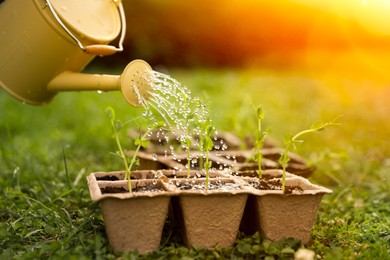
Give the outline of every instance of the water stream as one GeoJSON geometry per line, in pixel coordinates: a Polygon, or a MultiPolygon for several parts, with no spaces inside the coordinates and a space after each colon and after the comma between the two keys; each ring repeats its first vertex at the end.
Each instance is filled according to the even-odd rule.
{"type": "MultiPolygon", "coordinates": [[[[145,76],[145,80],[147,80],[150,86],[149,97],[146,99],[138,96],[139,102],[144,108],[142,115],[148,123],[148,130],[154,129],[155,134],[161,137],[161,142],[168,143],[170,136],[173,136],[180,145],[181,151],[187,152],[189,156],[185,159],[191,161],[191,168],[194,168],[198,160],[202,161],[203,158],[198,159],[200,147],[199,137],[205,134],[204,125],[214,125],[207,106],[200,98],[194,97],[189,89],[173,78],[166,74],[154,71],[149,71],[145,76]],[[164,126],[158,129],[153,128],[155,124],[160,121],[164,121],[164,126]],[[190,153],[196,152],[198,155],[192,159],[190,153]]],[[[169,150],[164,153],[174,156],[172,157],[180,162],[181,159],[176,158],[176,148],[172,145],[168,145],[169,150]]],[[[213,148],[213,150],[226,150],[228,147],[221,139],[213,148]]],[[[214,140],[218,140],[215,138],[218,133],[214,126],[214,140]]],[[[204,158],[204,154],[199,156],[204,158]]]]}

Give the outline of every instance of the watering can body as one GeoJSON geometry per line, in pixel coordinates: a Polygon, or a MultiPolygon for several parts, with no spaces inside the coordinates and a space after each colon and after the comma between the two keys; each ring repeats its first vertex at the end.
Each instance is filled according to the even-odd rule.
{"type": "MultiPolygon", "coordinates": [[[[122,30],[120,46],[123,42],[125,26],[123,8],[120,1],[106,0],[5,0],[0,6],[0,86],[12,95],[25,103],[37,105],[47,103],[55,96],[58,91],[75,90],[120,90],[121,76],[97,75],[91,75],[79,73],[97,55],[113,54],[118,50],[122,50],[122,45],[117,48],[106,45],[116,38],[122,30]],[[67,83],[65,87],[57,85],[62,83],[67,83]]],[[[147,64],[143,63],[144,68],[150,68],[147,64]]]]}

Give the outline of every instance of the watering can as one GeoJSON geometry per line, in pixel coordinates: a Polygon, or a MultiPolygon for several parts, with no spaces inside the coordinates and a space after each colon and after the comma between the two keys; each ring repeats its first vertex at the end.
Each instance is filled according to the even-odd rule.
{"type": "Polygon", "coordinates": [[[123,6],[120,0],[5,0],[0,3],[0,86],[16,98],[26,103],[37,105],[48,103],[59,91],[91,90],[102,91],[121,90],[127,102],[134,106],[140,105],[140,99],[147,98],[150,90],[151,68],[147,63],[141,60],[134,60],[128,64],[121,75],[111,75],[89,74],[80,73],[91,60],[97,56],[109,55],[122,51],[126,28],[126,24],[123,6]],[[107,45],[120,34],[118,46],[107,45]]]}

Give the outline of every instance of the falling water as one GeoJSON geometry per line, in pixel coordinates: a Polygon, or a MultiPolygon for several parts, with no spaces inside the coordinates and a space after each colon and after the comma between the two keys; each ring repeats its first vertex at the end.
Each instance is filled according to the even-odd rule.
{"type": "Polygon", "coordinates": [[[187,133],[190,126],[201,122],[201,120],[209,120],[208,110],[198,97],[192,97],[191,92],[188,88],[182,85],[176,80],[169,76],[169,75],[154,71],[151,71],[152,76],[152,80],[149,82],[152,90],[149,93],[149,97],[146,101],[144,98],[141,102],[145,109],[145,116],[149,116],[152,121],[162,118],[169,128],[175,128],[187,133]],[[196,122],[197,119],[200,122],[196,122]]]}
{"type": "MultiPolygon", "coordinates": [[[[144,98],[139,93],[137,86],[133,86],[138,95],[139,104],[143,106],[144,110],[142,115],[148,122],[148,130],[154,129],[157,122],[164,121],[164,129],[157,129],[157,136],[162,136],[161,140],[168,142],[168,136],[164,131],[170,131],[175,135],[183,150],[188,151],[192,148],[186,144],[186,139],[190,138],[192,143],[195,147],[199,147],[199,140],[193,137],[199,137],[202,133],[201,124],[213,124],[207,106],[197,97],[192,96],[191,91],[169,75],[151,70],[144,74],[146,79],[151,89],[148,93],[148,98],[144,98]]],[[[221,140],[218,144],[213,147],[217,150],[227,150],[227,145],[221,140]]],[[[169,154],[176,158],[175,149],[171,144],[169,147],[169,154]]],[[[192,168],[197,161],[193,158],[188,158],[191,162],[192,168]]],[[[216,130],[214,134],[219,134],[216,130]]]]}

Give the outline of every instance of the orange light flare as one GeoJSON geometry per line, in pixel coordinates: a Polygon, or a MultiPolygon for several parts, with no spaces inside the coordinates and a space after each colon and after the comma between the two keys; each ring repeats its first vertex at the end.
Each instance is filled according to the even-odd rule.
{"type": "Polygon", "coordinates": [[[199,65],[210,64],[216,66],[227,66],[248,65],[280,71],[286,70],[290,72],[305,73],[326,83],[325,93],[346,103],[353,101],[353,96],[368,98],[371,94],[373,99],[387,92],[390,84],[390,21],[387,16],[390,12],[390,0],[294,0],[272,1],[246,0],[190,0],[186,1],[176,0],[168,1],[140,0],[138,1],[127,1],[127,8],[129,45],[128,50],[136,49],[141,50],[142,57],[147,60],[153,57],[162,64],[170,63],[177,66],[182,60],[184,64],[199,65]]]}
{"type": "Polygon", "coordinates": [[[306,50],[309,55],[314,54],[319,54],[318,56],[308,60],[314,67],[324,61],[322,65],[326,65],[325,68],[334,66],[336,71],[340,71],[349,75],[353,75],[359,77],[373,76],[378,79],[389,79],[388,66],[390,47],[390,23],[386,16],[390,11],[390,0],[381,0],[371,1],[367,0],[355,1],[351,0],[339,1],[318,1],[296,0],[294,1],[314,6],[322,12],[313,22],[308,37],[308,45],[306,50]],[[321,57],[321,53],[329,58],[321,57]]]}
{"type": "Polygon", "coordinates": [[[367,105],[374,106],[377,112],[386,114],[389,106],[385,100],[390,100],[390,22],[387,17],[390,12],[390,0],[368,0],[320,1],[294,0],[312,6],[325,12],[322,17],[318,16],[308,36],[308,44],[305,54],[305,62],[308,69],[317,77],[325,81],[329,88],[326,93],[346,104],[355,105],[367,105]]]}
{"type": "MultiPolygon", "coordinates": [[[[217,9],[215,21],[206,27],[217,42],[223,46],[224,53],[239,58],[243,56],[249,57],[246,62],[263,66],[303,68],[313,71],[337,73],[341,76],[364,80],[369,79],[384,83],[390,80],[390,22],[389,18],[390,10],[390,0],[315,0],[259,1],[255,0],[237,1],[233,0],[225,4],[220,4],[217,9]]],[[[205,42],[212,44],[206,37],[205,42]]]]}
{"type": "MultiPolygon", "coordinates": [[[[245,6],[241,2],[233,1],[218,10],[227,14],[238,14],[239,19],[234,16],[230,21],[228,28],[233,37],[229,38],[228,45],[232,49],[249,56],[251,65],[269,66],[277,70],[286,70],[303,74],[322,82],[321,95],[330,102],[330,111],[333,104],[337,110],[341,109],[340,113],[345,114],[354,118],[366,117],[368,115],[357,115],[363,109],[369,114],[374,112],[377,123],[387,120],[390,107],[390,0],[303,0],[267,1],[247,0],[245,6]]],[[[227,42],[225,38],[220,42],[227,42]]]]}

